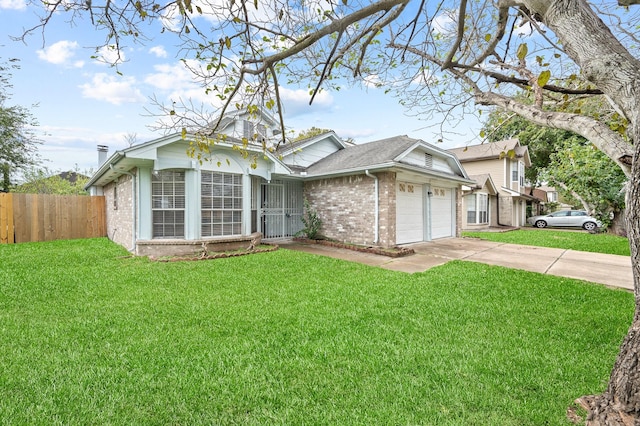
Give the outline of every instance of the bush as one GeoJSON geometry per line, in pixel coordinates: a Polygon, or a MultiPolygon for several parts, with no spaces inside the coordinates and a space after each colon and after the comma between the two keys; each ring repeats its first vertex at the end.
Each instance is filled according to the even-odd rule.
{"type": "Polygon", "coordinates": [[[305,227],[295,235],[304,235],[310,239],[318,239],[320,229],[322,225],[322,222],[318,215],[316,210],[311,207],[307,199],[305,197],[304,202],[304,212],[301,219],[305,227]]]}

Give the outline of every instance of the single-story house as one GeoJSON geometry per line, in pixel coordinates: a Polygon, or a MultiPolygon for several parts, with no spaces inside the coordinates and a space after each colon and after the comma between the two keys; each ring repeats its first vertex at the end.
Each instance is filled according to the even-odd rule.
{"type": "MultiPolygon", "coordinates": [[[[214,143],[203,161],[187,153],[196,138],[191,135],[173,134],[115,152],[106,159],[102,148],[103,161],[87,185],[92,194],[106,196],[108,237],[138,255],[164,255],[194,253],[202,250],[203,244],[245,245],[256,231],[268,239],[294,237],[302,228],[303,201],[305,197],[322,221],[321,235],[338,241],[386,247],[459,235],[461,227],[461,186],[474,184],[453,154],[420,140],[400,136],[359,145],[345,143],[333,131],[264,151],[262,143],[243,145],[240,136],[230,132],[229,136],[214,143]]],[[[257,130],[257,124],[227,122],[230,129],[246,132],[247,128],[257,130]]],[[[266,140],[274,135],[268,125],[260,128],[266,140]]]]}

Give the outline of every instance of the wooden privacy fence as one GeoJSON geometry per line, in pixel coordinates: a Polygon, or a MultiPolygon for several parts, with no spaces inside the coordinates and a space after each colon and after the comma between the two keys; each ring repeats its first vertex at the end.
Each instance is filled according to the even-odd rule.
{"type": "Polygon", "coordinates": [[[62,239],[90,238],[106,236],[105,201],[104,196],[86,196],[35,194],[0,193],[0,243],[5,244],[27,242],[48,241],[62,239]]]}

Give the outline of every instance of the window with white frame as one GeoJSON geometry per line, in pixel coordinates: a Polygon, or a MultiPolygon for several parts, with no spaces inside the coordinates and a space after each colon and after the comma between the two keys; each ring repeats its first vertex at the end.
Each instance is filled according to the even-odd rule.
{"type": "Polygon", "coordinates": [[[203,237],[241,235],[242,231],[242,202],[243,196],[242,179],[242,175],[227,173],[208,171],[201,171],[201,232],[203,237]]]}
{"type": "Polygon", "coordinates": [[[465,196],[465,201],[467,213],[467,224],[487,224],[489,219],[488,208],[488,194],[476,193],[465,196]]]}
{"type": "Polygon", "coordinates": [[[519,186],[525,186],[525,178],[524,163],[519,161],[511,161],[511,181],[518,183],[519,186]]]}
{"type": "Polygon", "coordinates": [[[242,137],[247,139],[250,140],[253,138],[254,130],[254,124],[251,122],[247,120],[243,120],[242,123],[242,137]]]}
{"type": "Polygon", "coordinates": [[[162,171],[154,172],[152,176],[152,234],[154,238],[184,238],[185,198],[185,171],[168,171],[162,171]]]}

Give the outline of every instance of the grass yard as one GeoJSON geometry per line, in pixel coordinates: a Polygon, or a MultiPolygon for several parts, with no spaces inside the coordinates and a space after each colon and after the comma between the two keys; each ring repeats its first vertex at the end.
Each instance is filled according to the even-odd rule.
{"type": "Polygon", "coordinates": [[[573,280],[460,261],[412,275],[286,250],[234,258],[207,261],[163,263],[128,257],[126,251],[105,239],[0,245],[0,417],[2,425],[43,424],[144,424],[220,425],[309,424],[361,425],[384,424],[467,425],[564,425],[566,409],[576,397],[603,391],[621,341],[632,319],[633,294],[573,280]]]}
{"type": "Polygon", "coordinates": [[[479,238],[492,241],[533,246],[559,248],[590,252],[630,256],[629,239],[615,235],[603,233],[599,234],[593,234],[583,231],[570,231],[543,229],[521,229],[507,232],[463,232],[463,236],[470,237],[479,238]]]}

